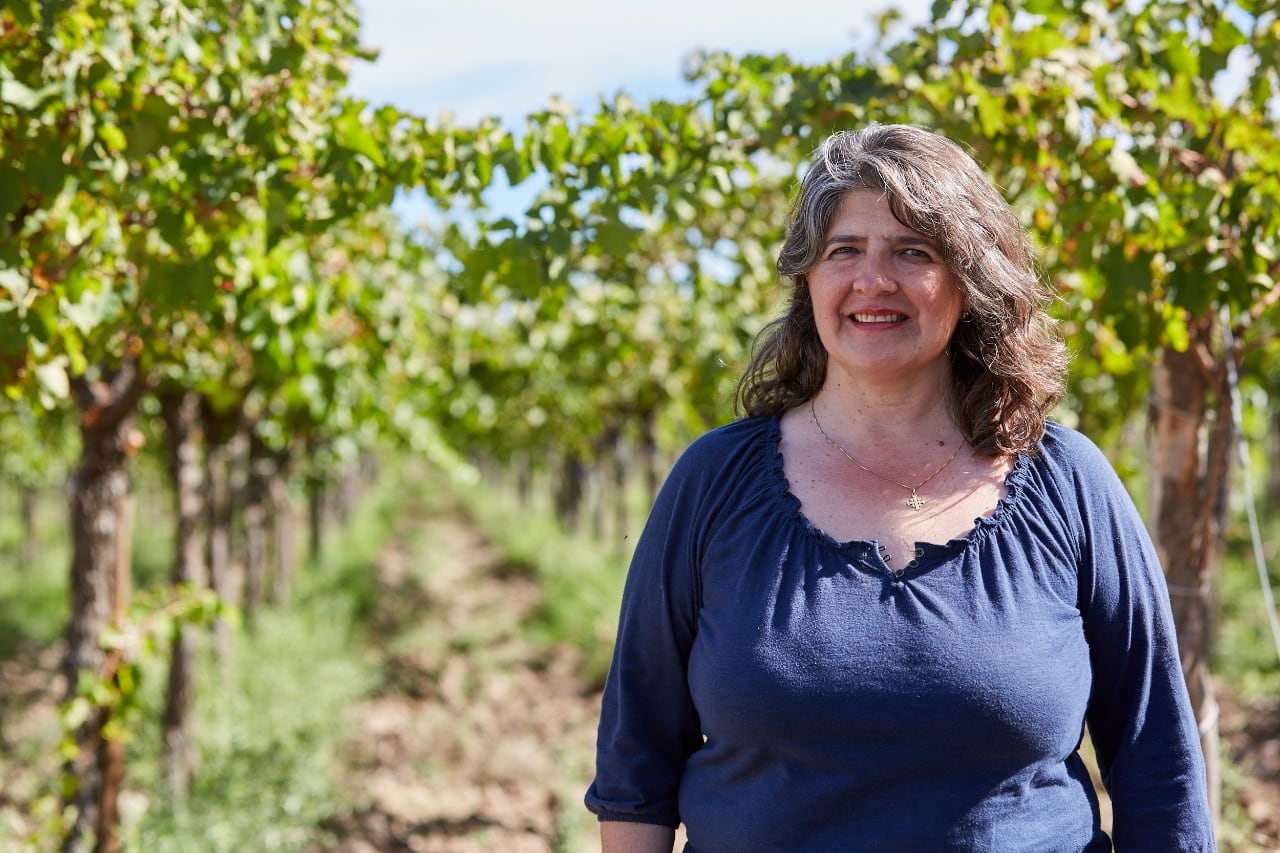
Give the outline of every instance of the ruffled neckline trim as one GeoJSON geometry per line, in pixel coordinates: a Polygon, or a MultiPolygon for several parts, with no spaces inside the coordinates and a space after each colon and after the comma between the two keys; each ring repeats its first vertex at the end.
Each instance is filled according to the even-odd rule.
{"type": "MultiPolygon", "coordinates": [[[[781,512],[794,521],[806,535],[842,552],[870,552],[874,544],[869,540],[857,539],[846,541],[839,541],[814,524],[804,515],[800,499],[790,491],[790,485],[785,473],[783,456],[780,447],[782,413],[767,418],[763,435],[763,453],[768,473],[768,488],[774,502],[781,512]]],[[[1032,456],[1021,452],[1015,459],[1013,467],[1005,479],[1006,490],[991,513],[974,519],[974,526],[966,533],[942,543],[921,542],[916,544],[926,549],[959,549],[977,545],[1005,523],[1021,500],[1031,473],[1032,456]]]]}

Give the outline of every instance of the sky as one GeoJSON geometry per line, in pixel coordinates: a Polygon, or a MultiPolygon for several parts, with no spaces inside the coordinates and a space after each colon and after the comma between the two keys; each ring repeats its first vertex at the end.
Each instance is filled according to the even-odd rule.
{"type": "MultiPolygon", "coordinates": [[[[904,15],[899,32],[926,19],[932,0],[647,0],[643,3],[620,3],[615,0],[355,0],[362,16],[362,43],[381,52],[375,63],[359,63],[351,70],[350,91],[377,106],[386,103],[429,120],[450,112],[458,123],[469,124],[493,115],[518,134],[528,114],[545,109],[556,96],[586,115],[594,113],[600,98],[610,99],[622,90],[641,104],[653,98],[679,99],[692,94],[681,73],[687,59],[695,51],[725,50],[731,53],[785,53],[798,61],[817,62],[841,56],[868,42],[875,30],[874,15],[893,6],[904,15]]],[[[399,197],[396,207],[410,222],[430,217],[433,211],[420,192],[399,197]]],[[[488,201],[514,212],[535,189],[531,184],[512,190],[494,187],[488,201]]],[[[1246,62],[1236,62],[1220,82],[1224,98],[1247,82],[1246,62]]]]}
{"type": "Polygon", "coordinates": [[[930,0],[648,0],[644,4],[595,0],[356,0],[362,19],[362,42],[382,52],[375,63],[359,63],[351,75],[351,92],[376,104],[389,103],[422,117],[434,118],[446,110],[467,125],[487,115],[500,117],[510,127],[522,126],[524,116],[546,107],[556,95],[581,111],[592,112],[601,96],[611,97],[621,90],[641,102],[657,97],[678,98],[689,93],[681,74],[685,59],[696,50],[724,50],[734,53],[786,53],[796,60],[816,62],[845,54],[875,33],[872,15],[894,5],[912,23],[924,20],[930,0]]]}
{"type": "MultiPolygon", "coordinates": [[[[544,109],[557,97],[585,114],[593,113],[599,100],[624,92],[640,103],[656,98],[680,99],[692,93],[681,74],[688,56],[698,51],[786,54],[799,61],[818,62],[847,54],[875,34],[874,15],[893,7],[903,14],[902,28],[925,20],[931,0],[648,0],[643,3],[620,3],[615,0],[355,0],[361,15],[361,43],[381,51],[376,61],[353,67],[348,90],[375,105],[389,104],[429,120],[449,112],[459,124],[472,124],[487,116],[499,117],[505,126],[518,132],[528,114],[544,109]]],[[[509,214],[523,209],[537,189],[533,181],[512,190],[498,185],[485,194],[490,205],[509,214]]],[[[438,213],[420,190],[400,195],[393,207],[408,223],[438,221],[438,213]]]]}

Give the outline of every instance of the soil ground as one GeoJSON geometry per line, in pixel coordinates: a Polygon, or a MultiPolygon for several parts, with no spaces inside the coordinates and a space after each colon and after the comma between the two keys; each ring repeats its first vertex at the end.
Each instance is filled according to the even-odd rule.
{"type": "Polygon", "coordinates": [[[430,528],[419,533],[428,553],[410,553],[399,546],[388,549],[381,559],[382,616],[377,627],[387,646],[384,689],[353,710],[347,789],[363,794],[358,808],[325,823],[335,839],[333,850],[348,853],[383,850],[536,853],[598,849],[593,825],[580,800],[589,781],[599,693],[582,679],[578,657],[572,649],[533,645],[516,630],[539,603],[539,588],[524,574],[504,565],[501,556],[460,513],[449,511],[424,521],[430,528]]]}

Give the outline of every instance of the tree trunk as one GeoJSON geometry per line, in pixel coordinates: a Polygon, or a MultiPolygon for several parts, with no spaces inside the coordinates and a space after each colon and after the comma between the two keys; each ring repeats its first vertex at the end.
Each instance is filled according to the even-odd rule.
{"type": "Polygon", "coordinates": [[[666,472],[659,472],[659,451],[657,436],[656,409],[650,409],[645,413],[642,423],[642,452],[645,462],[644,466],[646,495],[646,504],[651,506],[656,497],[666,472]]]}
{"type": "Polygon", "coordinates": [[[563,457],[560,473],[555,492],[555,509],[565,529],[572,532],[578,531],[580,527],[581,513],[585,492],[586,469],[579,456],[574,451],[566,451],[563,457]]]}
{"type": "Polygon", "coordinates": [[[590,483],[593,493],[591,502],[592,518],[592,533],[599,542],[607,542],[609,535],[609,525],[615,516],[612,511],[622,495],[614,488],[616,481],[615,472],[617,465],[620,431],[616,425],[605,429],[596,443],[595,461],[590,473],[590,483]]]}
{"type": "Polygon", "coordinates": [[[245,577],[244,604],[246,621],[251,624],[256,611],[265,601],[267,560],[269,480],[274,463],[268,448],[255,432],[250,434],[248,476],[245,488],[244,512],[245,540],[245,577]]]}
{"type": "Polygon", "coordinates": [[[511,463],[515,473],[515,488],[517,499],[521,508],[528,509],[532,504],[533,484],[532,463],[527,453],[518,453],[513,456],[511,463]]]}
{"type": "MultiPolygon", "coordinates": [[[[202,408],[202,425],[205,442],[206,522],[207,531],[206,560],[208,583],[221,602],[229,605],[233,600],[231,569],[232,502],[231,497],[232,441],[235,437],[238,418],[237,414],[222,414],[215,411],[206,403],[202,408]]],[[[229,649],[229,627],[224,619],[218,617],[213,626],[214,651],[219,661],[226,661],[229,649]]]]}
{"type": "Polygon", "coordinates": [[[308,559],[313,564],[318,564],[323,555],[323,531],[326,520],[326,504],[327,494],[324,481],[320,476],[313,474],[306,478],[307,509],[308,521],[308,559]]]}
{"type": "Polygon", "coordinates": [[[355,464],[343,465],[337,484],[335,507],[338,524],[344,526],[349,523],[354,513],[360,492],[360,479],[359,470],[355,464]]]}
{"type": "Polygon", "coordinates": [[[625,549],[630,531],[630,518],[628,500],[628,469],[625,457],[629,447],[619,433],[611,449],[612,479],[614,495],[614,519],[615,527],[614,538],[615,548],[620,551],[625,549]]]}
{"type": "Polygon", "coordinates": [[[27,570],[35,560],[38,546],[37,510],[39,491],[29,484],[23,484],[20,488],[19,498],[22,533],[22,540],[20,548],[20,565],[27,570]]]}
{"type": "Polygon", "coordinates": [[[330,517],[332,492],[330,488],[331,476],[322,473],[316,461],[320,455],[321,443],[314,437],[309,437],[303,447],[307,468],[304,477],[304,486],[307,514],[307,560],[314,566],[323,558],[325,539],[325,529],[330,517]]]}
{"type": "Polygon", "coordinates": [[[1153,435],[1153,463],[1151,521],[1154,542],[1167,577],[1183,669],[1198,722],[1206,762],[1211,804],[1216,821],[1221,809],[1218,708],[1209,669],[1214,618],[1215,575],[1218,563],[1221,521],[1231,448],[1230,421],[1227,399],[1213,378],[1207,328],[1200,328],[1187,353],[1165,348],[1153,370],[1151,420],[1153,435]],[[1209,406],[1216,398],[1219,416],[1210,420],[1209,406]]]}
{"type": "Polygon", "coordinates": [[[380,476],[381,470],[379,455],[374,450],[363,450],[359,456],[359,474],[361,481],[362,491],[374,485],[380,476]]]}
{"type": "MultiPolygon", "coordinates": [[[[80,418],[81,454],[70,488],[69,524],[73,550],[70,577],[71,612],[67,628],[67,654],[64,664],[69,698],[76,695],[79,678],[113,679],[119,658],[104,651],[99,640],[102,630],[125,614],[130,593],[131,499],[128,462],[141,443],[133,427],[134,413],[147,383],[133,362],[127,362],[118,370],[92,382],[81,375],[71,380],[80,418]]],[[[64,851],[118,851],[118,797],[123,777],[123,743],[103,738],[103,730],[110,718],[111,708],[97,708],[74,734],[76,751],[66,768],[74,788],[68,796],[76,811],[62,843],[64,851]]]]}
{"type": "Polygon", "coordinates": [[[588,509],[591,536],[597,541],[604,541],[607,535],[606,528],[609,498],[605,473],[603,466],[603,460],[597,459],[596,464],[587,469],[585,497],[584,499],[588,509]]]}
{"type": "Polygon", "coordinates": [[[244,575],[244,568],[247,562],[248,543],[244,530],[246,523],[243,510],[250,501],[251,455],[251,438],[254,427],[248,420],[242,420],[238,425],[236,432],[229,440],[229,498],[234,513],[239,510],[238,527],[234,516],[231,525],[231,565],[240,573],[237,581],[233,586],[239,603],[243,604],[246,582],[244,575]]]}
{"type": "MultiPolygon", "coordinates": [[[[200,397],[193,392],[181,391],[160,396],[161,414],[165,424],[169,467],[173,490],[176,523],[175,552],[170,581],[176,586],[201,583],[204,576],[203,551],[199,528],[206,511],[203,498],[205,489],[198,431],[200,420],[200,397]]],[[[170,667],[163,724],[162,760],[165,768],[169,791],[175,800],[185,800],[190,791],[196,759],[189,724],[194,697],[194,655],[195,633],[191,626],[179,624],[173,632],[170,667]]]]}
{"type": "Polygon", "coordinates": [[[278,607],[286,604],[290,597],[293,577],[296,565],[296,534],[292,504],[288,483],[291,466],[291,455],[288,447],[272,453],[273,464],[268,481],[268,490],[274,547],[273,552],[274,558],[272,590],[273,601],[278,607]]]}

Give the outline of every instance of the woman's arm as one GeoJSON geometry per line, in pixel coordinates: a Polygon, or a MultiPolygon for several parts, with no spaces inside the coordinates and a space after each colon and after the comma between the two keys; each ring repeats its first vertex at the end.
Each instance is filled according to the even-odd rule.
{"type": "MultiPolygon", "coordinates": [[[[687,451],[664,484],[635,549],[624,588],[614,654],[603,694],[597,738],[596,777],[585,796],[586,807],[609,823],[676,827],[680,822],[678,795],[687,760],[703,743],[701,724],[687,681],[688,659],[697,629],[700,601],[698,540],[703,531],[701,505],[709,491],[703,480],[721,468],[698,458],[687,451]]],[[[668,837],[663,853],[670,853],[673,844],[668,837]]],[[[617,847],[621,850],[649,850],[645,847],[617,847]]]]}
{"type": "Polygon", "coordinates": [[[674,842],[674,830],[663,825],[618,821],[601,821],[600,826],[602,853],[672,853],[674,842]]]}
{"type": "Polygon", "coordinates": [[[1115,473],[1098,452],[1081,459],[1081,517],[1085,534],[1082,540],[1079,601],[1093,665],[1093,681],[1087,720],[1105,786],[1111,794],[1113,810],[1113,841],[1118,851],[1213,851],[1215,846],[1201,745],[1179,659],[1175,627],[1160,562],[1140,516],[1115,473]]]}

